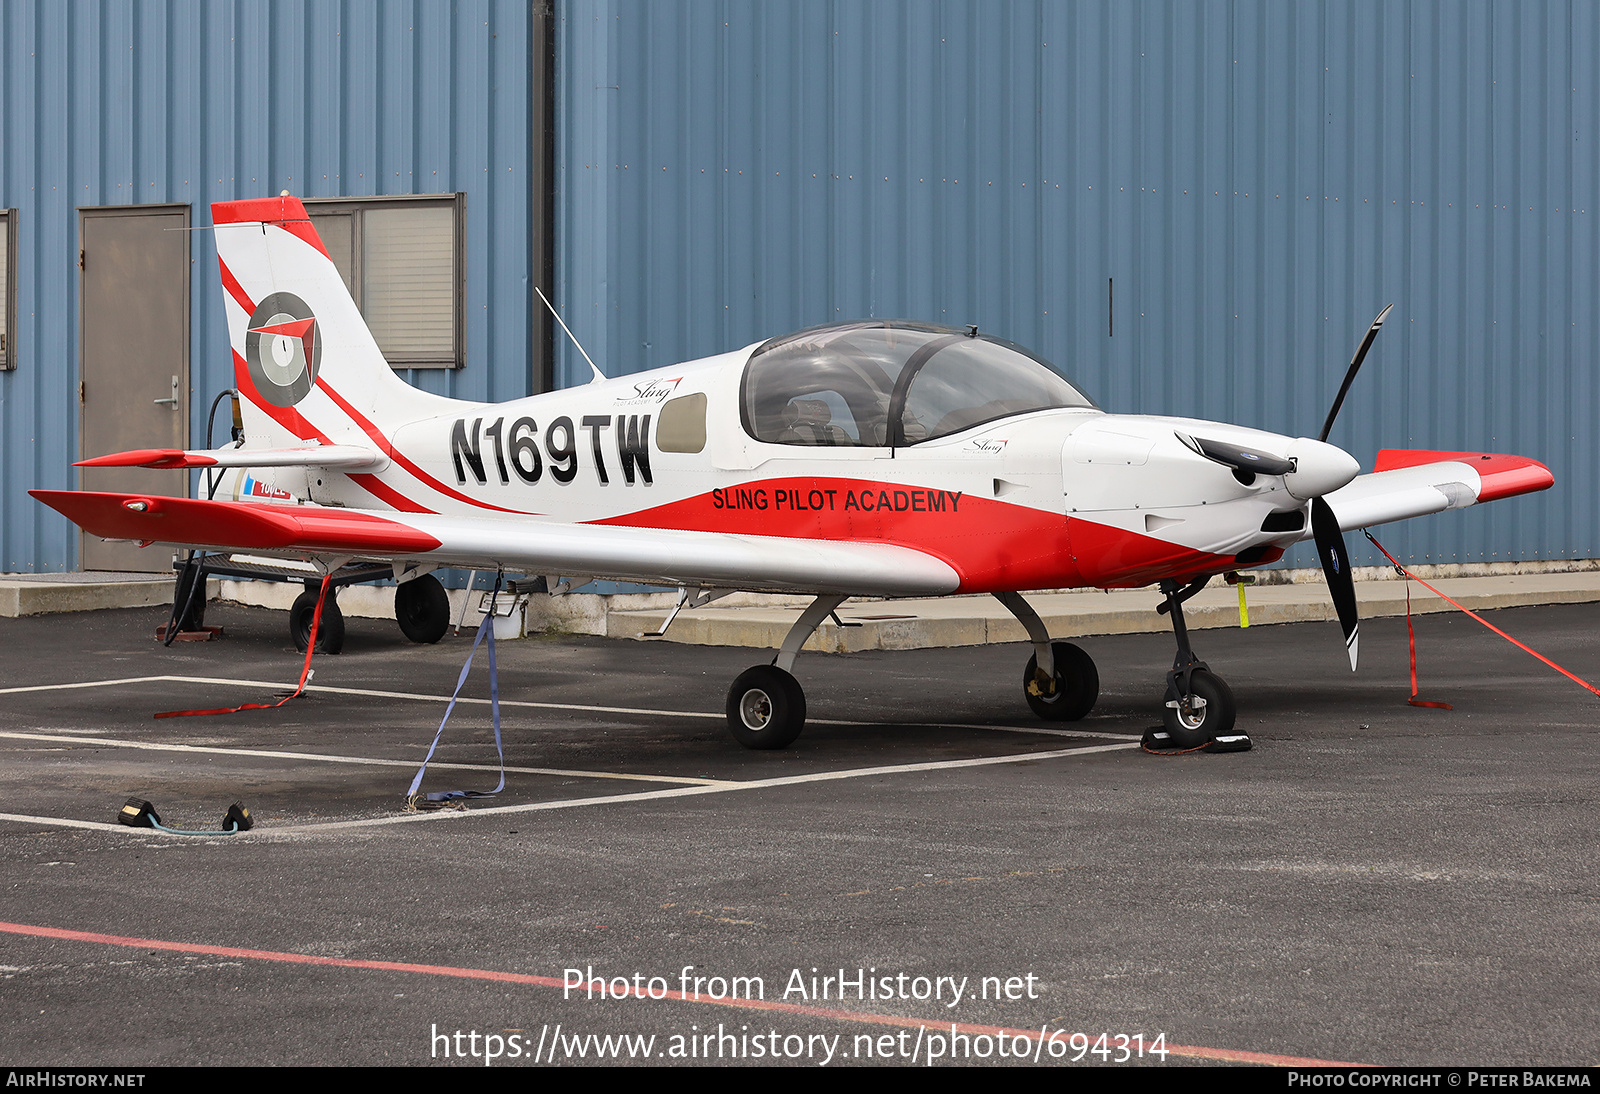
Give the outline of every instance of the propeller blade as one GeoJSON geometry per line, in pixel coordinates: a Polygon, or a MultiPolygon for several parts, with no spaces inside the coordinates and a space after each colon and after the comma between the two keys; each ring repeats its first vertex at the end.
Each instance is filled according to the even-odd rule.
{"type": "Polygon", "coordinates": [[[1348,553],[1337,518],[1322,496],[1312,500],[1312,528],[1315,542],[1345,640],[1352,672],[1357,668],[1359,632],[1359,617],[1348,553]]]}
{"type": "Polygon", "coordinates": [[[1326,442],[1336,417],[1347,393],[1359,369],[1393,305],[1386,306],[1373,322],[1355,354],[1317,440],[1326,442]]]}
{"type": "Polygon", "coordinates": [[[1175,433],[1177,439],[1199,455],[1237,471],[1274,476],[1285,475],[1295,470],[1295,463],[1291,460],[1244,448],[1237,445],[1179,433],[1175,433]]]}

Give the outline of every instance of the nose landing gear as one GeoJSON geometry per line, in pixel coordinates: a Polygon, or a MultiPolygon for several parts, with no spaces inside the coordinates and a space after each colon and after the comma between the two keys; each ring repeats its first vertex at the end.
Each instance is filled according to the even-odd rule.
{"type": "Polygon", "coordinates": [[[1181,604],[1205,587],[1210,577],[1202,577],[1181,588],[1175,580],[1164,580],[1159,587],[1166,598],[1157,611],[1171,615],[1178,648],[1172,670],[1168,672],[1162,730],[1152,729],[1145,734],[1144,745],[1154,749],[1193,749],[1203,747],[1212,752],[1247,751],[1253,746],[1247,734],[1235,731],[1236,703],[1228,685],[1195,656],[1190,645],[1181,604]]]}

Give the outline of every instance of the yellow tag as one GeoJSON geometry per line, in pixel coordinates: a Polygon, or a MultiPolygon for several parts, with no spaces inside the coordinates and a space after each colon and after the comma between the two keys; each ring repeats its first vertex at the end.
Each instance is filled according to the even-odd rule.
{"type": "Polygon", "coordinates": [[[1248,628],[1250,625],[1248,617],[1245,588],[1245,584],[1241,581],[1236,587],[1238,591],[1239,611],[1239,624],[1241,628],[1248,628]]]}

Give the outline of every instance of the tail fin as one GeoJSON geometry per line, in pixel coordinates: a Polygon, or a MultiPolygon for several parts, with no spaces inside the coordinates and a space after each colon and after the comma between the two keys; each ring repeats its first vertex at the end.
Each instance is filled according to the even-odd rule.
{"type": "Polygon", "coordinates": [[[216,203],[212,208],[235,370],[249,448],[309,441],[379,444],[399,424],[427,413],[433,398],[405,384],[388,365],[299,198],[286,196],[216,203]]]}

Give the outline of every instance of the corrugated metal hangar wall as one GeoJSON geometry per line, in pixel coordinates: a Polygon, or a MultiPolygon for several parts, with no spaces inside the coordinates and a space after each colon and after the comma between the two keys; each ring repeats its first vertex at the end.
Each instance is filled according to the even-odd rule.
{"type": "MultiPolygon", "coordinates": [[[[464,397],[504,399],[529,393],[531,340],[544,326],[530,310],[536,199],[543,192],[545,169],[533,167],[543,120],[530,117],[542,25],[525,0],[343,2],[231,0],[47,0],[0,4],[0,210],[17,209],[17,368],[0,374],[0,571],[71,570],[77,560],[77,530],[27,497],[26,489],[76,487],[79,454],[79,208],[170,203],[190,206],[191,225],[210,225],[210,202],[290,192],[307,197],[465,193],[464,368],[411,370],[404,374],[418,385],[464,397]]],[[[201,445],[212,395],[233,383],[214,243],[204,230],[191,232],[189,435],[201,445]]]]}
{"type": "MultiPolygon", "coordinates": [[[[556,296],[589,347],[613,374],[723,350],[831,318],[872,315],[976,323],[1040,350],[1112,410],[1192,414],[1303,434],[1316,430],[1360,332],[1385,302],[1397,307],[1332,437],[1367,462],[1381,445],[1519,451],[1545,459],[1559,479],[1550,493],[1400,525],[1384,536],[1403,556],[1440,562],[1600,556],[1596,471],[1600,8],[1575,3],[1078,3],[561,0],[556,6],[555,165],[545,173],[537,108],[544,4],[495,0],[427,2],[88,0],[0,5],[0,210],[15,209],[15,370],[0,373],[0,570],[62,570],[76,564],[76,537],[26,497],[26,488],[73,486],[78,437],[78,208],[180,202],[204,226],[210,201],[292,191],[309,196],[465,192],[465,368],[411,373],[417,383],[471,397],[507,398],[540,381],[543,320],[528,304],[546,259],[556,266],[556,296]],[[546,255],[539,205],[554,190],[554,253],[546,255]]],[[[189,435],[200,444],[208,399],[231,375],[210,237],[192,232],[189,435]]],[[[557,383],[582,381],[582,361],[558,342],[557,383]]]]}
{"type": "MultiPolygon", "coordinates": [[[[1600,556],[1597,460],[1600,249],[1600,7],[1581,3],[1171,3],[915,0],[764,3],[569,0],[558,5],[558,286],[577,334],[613,374],[721,351],[821,321],[865,315],[975,324],[1041,351],[1109,410],[1190,415],[1315,436],[1360,335],[1386,302],[1396,306],[1331,437],[1368,465],[1378,447],[1509,450],[1546,460],[1558,481],[1546,494],[1406,523],[1381,534],[1397,556],[1443,563],[1600,556]]],[[[581,382],[587,368],[568,346],[557,347],[559,381],[581,382]]]]}

